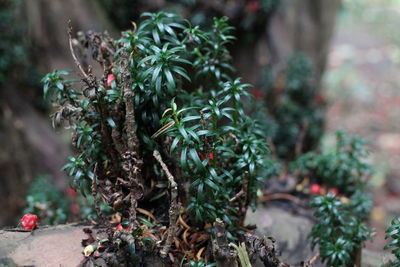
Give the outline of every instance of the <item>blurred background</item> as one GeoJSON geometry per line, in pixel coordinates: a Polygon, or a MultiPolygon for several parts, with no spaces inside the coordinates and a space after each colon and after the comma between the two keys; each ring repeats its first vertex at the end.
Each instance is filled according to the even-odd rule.
{"type": "Polygon", "coordinates": [[[118,37],[120,31],[132,28],[131,21],[139,21],[141,12],[165,10],[179,13],[195,25],[210,27],[213,16],[228,16],[235,29],[236,42],[230,47],[233,61],[239,75],[255,86],[250,91],[258,101],[250,112],[263,122],[273,145],[276,157],[287,163],[294,158],[298,137],[304,134],[303,152],[315,149],[321,140],[329,142],[331,132],[341,129],[366,138],[373,153],[370,159],[375,168],[371,181],[375,204],[371,217],[371,224],[377,231],[374,241],[367,246],[380,252],[385,244],[384,230],[393,217],[400,214],[400,98],[398,71],[400,67],[400,35],[397,29],[400,21],[400,0],[151,0],[29,0],[1,0],[0,7],[0,226],[15,225],[18,217],[23,211],[46,213],[47,223],[61,223],[90,215],[90,203],[76,196],[75,191],[69,187],[67,175],[60,170],[72,152],[69,145],[71,136],[68,130],[52,128],[50,121],[51,105],[43,100],[40,80],[46,73],[56,69],[76,70],[70,54],[66,29],[69,18],[75,31],[108,31],[111,36],[118,37]]]}

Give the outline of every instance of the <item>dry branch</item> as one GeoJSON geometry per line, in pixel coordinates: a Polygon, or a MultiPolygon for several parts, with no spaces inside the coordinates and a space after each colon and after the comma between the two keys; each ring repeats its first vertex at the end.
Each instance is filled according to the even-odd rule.
{"type": "Polygon", "coordinates": [[[72,39],[72,29],[71,20],[69,20],[68,23],[68,30],[67,30],[69,38],[69,46],[71,54],[75,63],[79,69],[86,80],[89,81],[89,76],[84,70],[82,66],[76,56],[74,51],[72,39]]]}
{"type": "Polygon", "coordinates": [[[178,187],[173,176],[170,172],[166,164],[164,163],[160,154],[156,149],[153,153],[154,158],[158,161],[166,175],[170,183],[171,187],[171,202],[169,212],[170,225],[169,225],[167,237],[163,248],[160,253],[162,257],[166,257],[171,247],[173,239],[176,229],[180,208],[180,204],[178,201],[178,187]]]}
{"type": "Polygon", "coordinates": [[[218,217],[214,223],[215,234],[215,238],[213,240],[213,254],[216,261],[218,267],[234,267],[238,266],[236,259],[237,256],[235,251],[231,251],[228,241],[225,227],[224,223],[218,217]]]}

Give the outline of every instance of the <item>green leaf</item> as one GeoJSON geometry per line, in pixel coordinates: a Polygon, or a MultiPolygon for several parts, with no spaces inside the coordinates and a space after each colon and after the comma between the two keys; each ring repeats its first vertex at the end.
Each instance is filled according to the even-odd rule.
{"type": "Polygon", "coordinates": [[[107,120],[106,118],[107,122],[111,128],[115,128],[116,126],[116,125],[113,119],[111,118],[107,118],[107,120]]]}

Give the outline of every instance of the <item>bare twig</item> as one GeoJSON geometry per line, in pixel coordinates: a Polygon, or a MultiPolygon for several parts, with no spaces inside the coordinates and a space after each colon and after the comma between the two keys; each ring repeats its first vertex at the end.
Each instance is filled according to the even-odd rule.
{"type": "Polygon", "coordinates": [[[178,196],[178,186],[173,176],[168,169],[167,165],[164,163],[160,154],[156,149],[153,153],[154,158],[158,161],[166,175],[170,183],[171,187],[171,202],[169,212],[170,225],[169,225],[167,237],[163,248],[160,253],[162,257],[166,257],[168,254],[171,247],[175,231],[176,231],[178,218],[180,209],[180,205],[177,200],[178,196]]]}
{"type": "Polygon", "coordinates": [[[215,235],[215,239],[213,239],[213,254],[216,261],[218,267],[233,267],[238,266],[236,259],[237,255],[235,251],[231,251],[229,245],[223,221],[218,218],[214,223],[215,235]]]}
{"type": "Polygon", "coordinates": [[[67,30],[69,38],[69,45],[70,51],[72,55],[74,61],[77,66],[86,80],[89,81],[89,76],[84,70],[82,66],[76,56],[74,51],[72,39],[72,27],[71,20],[69,20],[68,23],[68,28],[67,30]]]}
{"type": "Polygon", "coordinates": [[[272,194],[260,197],[257,202],[259,203],[266,202],[272,200],[274,200],[283,199],[292,201],[297,204],[301,204],[301,200],[298,198],[292,195],[283,193],[274,193],[276,194],[272,194]]]}
{"type": "Polygon", "coordinates": [[[240,221],[240,225],[243,225],[249,202],[249,193],[248,191],[250,175],[247,171],[244,173],[244,178],[241,191],[243,192],[242,196],[240,196],[240,199],[239,204],[240,202],[239,211],[240,221]]]}
{"type": "Polygon", "coordinates": [[[134,107],[134,92],[131,90],[129,81],[130,77],[129,60],[125,60],[122,64],[126,66],[122,66],[123,70],[122,77],[122,81],[124,85],[124,91],[126,114],[125,113],[126,122],[126,133],[128,138],[127,143],[128,150],[133,151],[139,152],[139,141],[136,132],[136,125],[134,107]]]}
{"type": "MultiPolygon", "coordinates": [[[[168,168],[165,163],[164,163],[160,154],[159,151],[155,150],[154,150],[153,154],[154,158],[158,161],[161,166],[163,170],[167,176],[168,179],[171,184],[171,191],[175,190],[176,189],[177,191],[177,184],[175,181],[173,176],[168,169],[168,168]]],[[[177,198],[177,195],[176,196],[177,198]]]]}
{"type": "Polygon", "coordinates": [[[100,209],[98,200],[97,195],[98,191],[97,180],[97,164],[96,162],[93,173],[93,177],[91,186],[91,190],[93,198],[94,203],[95,211],[98,217],[98,218],[102,218],[101,210],[100,209]]]}
{"type": "Polygon", "coordinates": [[[244,194],[244,192],[242,188],[237,194],[234,194],[236,195],[232,197],[229,201],[230,203],[231,201],[231,203],[235,201],[244,194]]]}
{"type": "Polygon", "coordinates": [[[303,265],[306,267],[311,267],[318,258],[319,257],[319,253],[316,254],[309,260],[303,265]]]}
{"type": "Polygon", "coordinates": [[[295,146],[295,156],[298,157],[301,153],[303,148],[304,140],[305,137],[309,127],[309,122],[306,120],[305,120],[302,125],[301,131],[295,146]]]}
{"type": "Polygon", "coordinates": [[[144,191],[142,183],[139,182],[141,177],[140,173],[142,164],[143,164],[142,160],[138,159],[137,153],[134,151],[128,151],[123,155],[125,162],[123,168],[128,174],[129,181],[130,185],[130,191],[129,195],[131,202],[129,212],[130,216],[129,220],[131,225],[135,224],[136,220],[136,214],[137,202],[143,195],[143,191],[144,191]]]}
{"type": "Polygon", "coordinates": [[[269,149],[270,149],[272,158],[275,158],[273,159],[277,158],[277,155],[276,148],[271,137],[269,137],[267,138],[267,142],[269,149]]]}

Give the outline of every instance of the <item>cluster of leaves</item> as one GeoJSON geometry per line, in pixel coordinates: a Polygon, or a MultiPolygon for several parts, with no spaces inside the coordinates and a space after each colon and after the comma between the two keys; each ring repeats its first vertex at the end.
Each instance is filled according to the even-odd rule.
{"type": "MultiPolygon", "coordinates": [[[[173,14],[161,12],[143,14],[144,19],[134,31],[126,31],[119,40],[112,40],[106,36],[97,37],[115,53],[100,61],[106,71],[101,79],[86,82],[82,89],[76,89],[75,81],[66,79],[66,72],[56,71],[45,76],[43,80],[45,95],[52,99],[59,107],[52,120],[57,123],[68,121],[74,132],[73,142],[77,152],[64,167],[72,178],[75,187],[88,189],[95,176],[99,177],[98,185],[103,197],[109,205],[117,209],[122,201],[129,206],[128,196],[133,197],[123,187],[131,188],[129,174],[126,170],[126,152],[133,148],[137,149],[134,164],[140,155],[144,163],[140,168],[145,181],[155,180],[155,183],[164,183],[167,179],[152,156],[154,149],[161,151],[179,185],[189,181],[189,203],[187,210],[198,223],[212,222],[218,217],[222,218],[232,231],[246,207],[254,197],[260,170],[269,164],[269,155],[265,138],[257,123],[243,113],[242,98],[248,96],[248,84],[242,84],[240,80],[230,78],[233,71],[226,46],[234,39],[226,18],[215,19],[211,30],[206,32],[173,14]],[[128,110],[129,106],[134,108],[134,127],[129,129],[132,117],[128,110]],[[137,134],[137,144],[131,144],[132,131],[137,134]],[[115,78],[108,86],[106,82],[111,73],[115,78]]],[[[157,198],[165,191],[165,187],[155,187],[149,198],[157,198]]]]}
{"type": "Polygon", "coordinates": [[[294,159],[296,147],[300,141],[302,144],[301,151],[297,151],[300,153],[315,148],[319,141],[323,133],[323,113],[324,101],[321,95],[318,94],[313,82],[313,65],[308,57],[304,54],[299,52],[294,54],[288,61],[285,73],[278,74],[274,74],[271,67],[267,67],[261,80],[263,89],[262,90],[268,100],[267,104],[258,101],[258,105],[254,111],[266,127],[267,133],[276,148],[276,153],[278,157],[285,159],[294,159]],[[269,116],[264,116],[266,112],[269,116]]]}
{"type": "Polygon", "coordinates": [[[37,214],[39,217],[42,224],[49,225],[59,224],[66,223],[69,215],[69,205],[70,203],[67,197],[62,193],[58,191],[55,187],[51,185],[50,180],[48,176],[43,175],[39,176],[33,181],[28,190],[26,201],[27,205],[23,212],[24,214],[28,213],[37,214]]]}
{"type": "Polygon", "coordinates": [[[327,149],[321,153],[311,152],[305,154],[299,157],[292,165],[292,170],[299,170],[305,175],[309,176],[319,182],[319,183],[338,188],[340,192],[347,194],[348,196],[360,190],[363,191],[367,183],[367,179],[371,172],[371,166],[365,161],[370,152],[365,147],[365,141],[359,137],[347,135],[344,131],[336,131],[336,146],[327,149]]]}
{"type": "Polygon", "coordinates": [[[205,101],[201,98],[195,98],[194,102],[198,106],[190,110],[186,109],[177,110],[174,104],[170,110],[171,115],[166,117],[165,123],[172,125],[166,134],[174,138],[171,147],[171,153],[178,152],[184,176],[193,178],[189,189],[191,203],[188,207],[188,211],[194,213],[197,220],[201,222],[206,221],[212,221],[220,217],[231,227],[237,219],[237,212],[229,200],[242,190],[248,190],[245,194],[254,197],[257,179],[262,179],[257,175],[257,171],[266,165],[267,146],[261,130],[257,128],[257,124],[243,113],[241,97],[249,93],[245,90],[248,85],[242,84],[238,80],[222,83],[220,91],[211,91],[211,99],[205,101]],[[179,118],[180,113],[184,115],[179,118]]]}
{"type": "Polygon", "coordinates": [[[385,249],[392,249],[391,253],[395,256],[395,260],[390,263],[389,267],[393,267],[398,266],[400,265],[400,215],[392,220],[390,227],[386,230],[386,234],[385,238],[392,238],[391,243],[390,243],[383,248],[385,249]]]}
{"type": "Polygon", "coordinates": [[[327,266],[352,266],[355,262],[355,256],[358,249],[364,246],[366,240],[370,239],[372,232],[361,219],[355,214],[353,214],[354,208],[352,203],[348,204],[342,202],[334,194],[328,194],[325,196],[316,196],[313,200],[311,206],[316,209],[314,216],[320,221],[313,227],[310,235],[312,239],[312,247],[319,246],[320,256],[327,264],[327,266]]]}
{"type": "Polygon", "coordinates": [[[356,250],[360,248],[371,235],[371,231],[364,222],[368,219],[369,214],[372,208],[372,200],[370,195],[365,192],[367,184],[367,177],[371,170],[370,166],[365,162],[365,158],[369,153],[364,146],[364,141],[358,137],[349,136],[343,131],[336,132],[336,146],[321,153],[310,152],[301,156],[291,164],[292,171],[296,171],[301,175],[307,176],[321,184],[331,187],[338,188],[341,195],[340,199],[338,195],[329,194],[325,196],[317,196],[313,198],[311,206],[317,209],[313,215],[320,220],[313,228],[311,234],[313,248],[318,243],[321,257],[325,260],[329,266],[340,266],[354,264],[356,250]]]}

